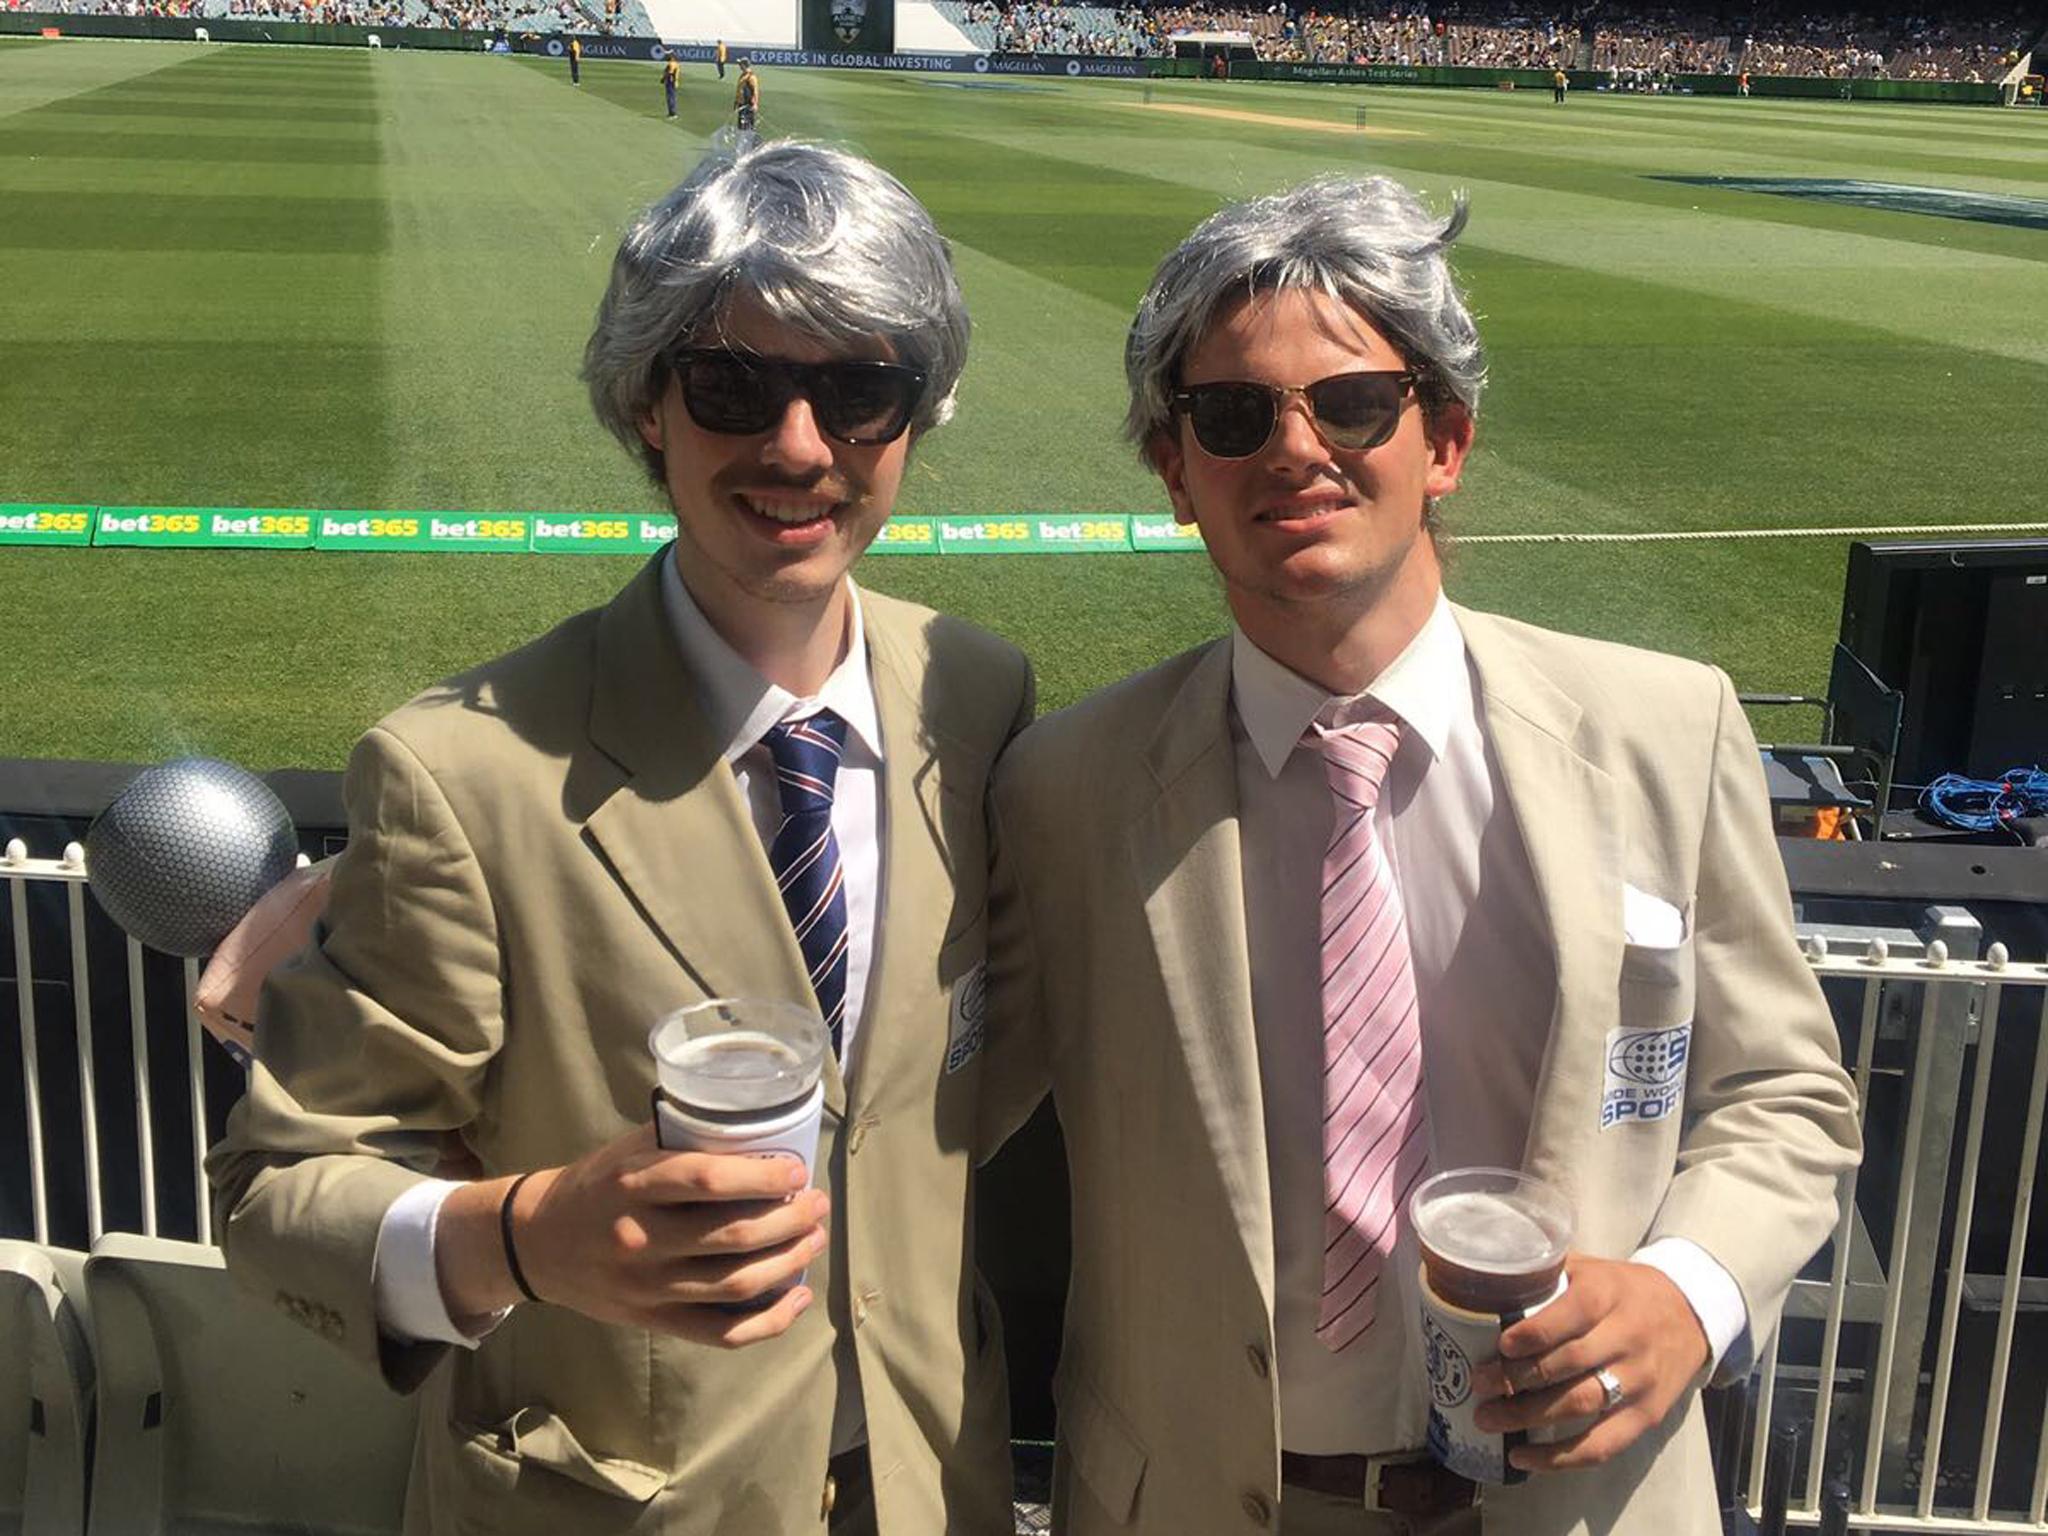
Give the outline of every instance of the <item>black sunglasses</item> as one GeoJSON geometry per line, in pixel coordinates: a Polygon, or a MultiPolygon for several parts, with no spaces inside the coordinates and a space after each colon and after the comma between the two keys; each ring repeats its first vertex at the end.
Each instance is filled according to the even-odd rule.
{"type": "Polygon", "coordinates": [[[857,360],[799,363],[723,349],[680,347],[668,353],[668,364],[679,379],[683,400],[694,423],[709,432],[752,436],[769,430],[782,420],[790,404],[799,394],[809,402],[820,430],[849,445],[874,446],[892,442],[906,431],[923,399],[927,377],[920,369],[885,361],[857,360]]]}
{"type": "Polygon", "coordinates": [[[1288,397],[1299,395],[1305,400],[1315,430],[1330,447],[1356,452],[1380,446],[1392,437],[1408,396],[1421,377],[1415,371],[1360,371],[1331,376],[1294,389],[1250,381],[1217,381],[1182,387],[1169,397],[1175,411],[1186,418],[1200,447],[1213,458],[1242,459],[1258,453],[1271,440],[1288,397]]]}

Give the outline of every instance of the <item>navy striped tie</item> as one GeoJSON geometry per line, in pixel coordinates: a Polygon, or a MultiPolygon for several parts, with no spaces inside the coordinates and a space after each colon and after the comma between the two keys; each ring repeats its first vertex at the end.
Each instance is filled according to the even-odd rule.
{"type": "Polygon", "coordinates": [[[769,858],[836,1055],[840,1049],[848,968],[847,905],[839,847],[830,822],[836,777],[844,745],[847,723],[828,709],[811,717],[772,726],[765,738],[775,765],[782,820],[769,848],[769,858]]]}

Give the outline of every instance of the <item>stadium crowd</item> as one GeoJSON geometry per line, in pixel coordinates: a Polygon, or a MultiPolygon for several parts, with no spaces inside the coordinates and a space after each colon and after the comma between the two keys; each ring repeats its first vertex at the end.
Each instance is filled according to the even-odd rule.
{"type": "Polygon", "coordinates": [[[1986,9],[1968,17],[1840,12],[1781,14],[1765,3],[1715,11],[1681,7],[1584,5],[1552,17],[1529,14],[1526,6],[1451,4],[1436,8],[1346,4],[1249,6],[1203,0],[1166,5],[1109,7],[1063,4],[1053,0],[974,0],[956,8],[962,17],[992,31],[998,52],[1165,54],[1178,32],[1247,33],[1260,59],[1299,62],[1540,68],[1572,67],[1654,74],[1709,73],[1977,81],[1995,80],[2014,62],[2028,30],[2022,9],[1986,9]]]}
{"type": "MultiPolygon", "coordinates": [[[[1986,82],[1998,80],[2016,61],[2029,30],[2025,10],[1988,7],[1966,15],[1951,6],[1941,17],[1865,12],[1778,13],[1767,2],[1721,9],[1610,5],[1600,0],[1552,17],[1535,16],[1512,0],[1497,5],[1451,3],[1428,9],[1353,4],[1299,5],[1283,0],[1261,7],[1207,0],[1163,5],[1084,5],[1052,0],[941,0],[941,8],[981,46],[997,52],[1131,57],[1168,55],[1176,33],[1248,33],[1257,58],[1290,62],[1599,70],[1621,83],[1681,74],[1713,73],[1986,82]]],[[[612,31],[620,27],[616,0],[489,0],[0,0],[0,8],[61,13],[245,18],[462,28],[487,32],[612,31]]]]}
{"type": "Polygon", "coordinates": [[[1046,53],[1091,56],[1141,56],[1157,53],[1156,35],[1148,26],[1148,13],[1141,7],[1070,6],[1054,3],[1006,4],[993,0],[970,0],[958,8],[957,21],[985,30],[992,51],[1008,53],[1046,53]]]}
{"type": "Polygon", "coordinates": [[[616,10],[612,0],[606,0],[603,16],[575,0],[0,0],[0,9],[66,15],[108,15],[192,19],[274,20],[329,25],[464,29],[489,34],[531,35],[562,31],[605,32],[615,30],[616,10]]]}

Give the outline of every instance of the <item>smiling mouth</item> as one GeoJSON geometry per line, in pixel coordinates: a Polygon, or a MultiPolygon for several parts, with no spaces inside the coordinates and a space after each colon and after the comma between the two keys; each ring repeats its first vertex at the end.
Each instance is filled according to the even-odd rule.
{"type": "Polygon", "coordinates": [[[1337,500],[1328,500],[1267,509],[1257,514],[1255,521],[1266,524],[1311,521],[1342,511],[1349,503],[1337,500]]]}
{"type": "Polygon", "coordinates": [[[837,511],[841,503],[836,500],[822,500],[815,497],[781,497],[760,493],[736,493],[735,500],[744,510],[756,517],[786,527],[802,527],[828,519],[837,511]]]}

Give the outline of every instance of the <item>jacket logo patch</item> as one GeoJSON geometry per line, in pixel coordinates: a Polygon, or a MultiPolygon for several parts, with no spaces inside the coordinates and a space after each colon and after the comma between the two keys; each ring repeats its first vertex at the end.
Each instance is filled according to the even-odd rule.
{"type": "Polygon", "coordinates": [[[1688,1024],[1674,1028],[1653,1030],[1614,1029],[1608,1034],[1600,1122],[1603,1131],[1622,1124],[1660,1121],[1677,1113],[1683,1101],[1692,1027],[1688,1024]]]}
{"type": "Polygon", "coordinates": [[[986,1026],[986,962],[975,966],[960,978],[953,988],[949,1022],[949,1037],[944,1071],[949,1074],[961,1069],[979,1053],[984,1042],[986,1026]]]}

